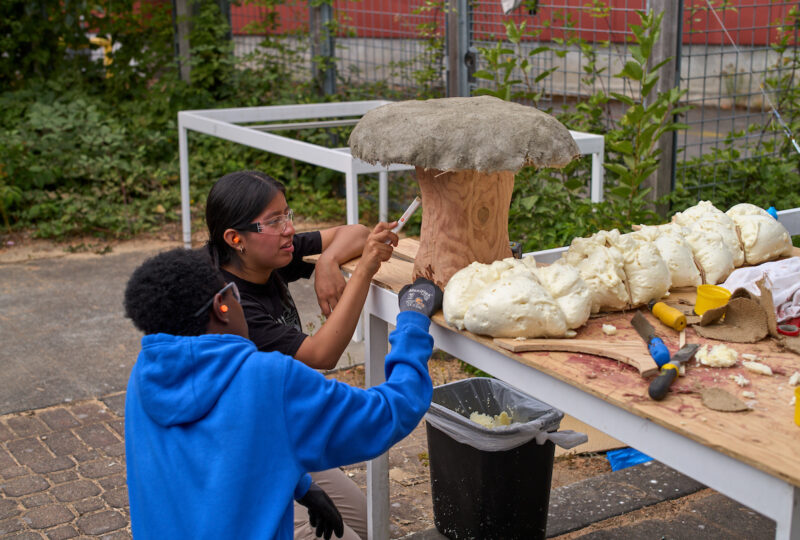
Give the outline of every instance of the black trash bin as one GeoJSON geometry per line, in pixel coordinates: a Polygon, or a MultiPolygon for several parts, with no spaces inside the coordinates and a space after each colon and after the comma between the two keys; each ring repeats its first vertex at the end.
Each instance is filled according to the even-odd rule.
{"type": "Polygon", "coordinates": [[[428,442],[434,521],[439,532],[451,539],[528,539],[545,538],[555,445],[542,434],[557,432],[563,413],[517,390],[504,382],[488,378],[472,378],[435,387],[431,407],[425,417],[428,442]],[[514,422],[509,426],[487,428],[469,420],[470,413],[477,412],[495,416],[506,410],[514,422]],[[537,435],[544,444],[537,444],[537,435]]]}

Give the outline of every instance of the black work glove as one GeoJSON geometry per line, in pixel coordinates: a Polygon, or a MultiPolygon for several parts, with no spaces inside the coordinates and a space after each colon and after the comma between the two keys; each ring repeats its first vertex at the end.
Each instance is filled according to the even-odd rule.
{"type": "Polygon", "coordinates": [[[400,311],[417,311],[429,317],[429,318],[442,307],[443,297],[443,292],[436,284],[429,280],[421,277],[415,280],[413,284],[406,285],[400,291],[398,298],[400,311]]]}
{"type": "Polygon", "coordinates": [[[343,521],[340,513],[333,502],[323,489],[313,482],[312,482],[307,493],[297,502],[308,508],[309,520],[310,525],[315,528],[315,535],[319,538],[324,536],[325,540],[329,540],[334,533],[338,539],[342,537],[344,532],[343,525],[343,521]]]}

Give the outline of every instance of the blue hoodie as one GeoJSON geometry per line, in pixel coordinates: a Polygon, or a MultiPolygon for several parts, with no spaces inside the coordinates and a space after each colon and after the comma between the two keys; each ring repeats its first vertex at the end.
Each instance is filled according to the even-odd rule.
{"type": "Polygon", "coordinates": [[[385,384],[365,390],[324,378],[320,373],[281,353],[262,353],[248,340],[235,335],[208,334],[192,337],[159,334],[143,336],[141,351],[130,376],[126,400],[125,435],[128,486],[132,527],[135,539],[293,538],[293,499],[303,497],[311,480],[306,473],[367,460],[382,454],[414,429],[431,403],[432,383],[426,367],[434,342],[428,332],[430,320],[417,312],[400,312],[396,330],[390,335],[391,351],[385,358],[385,384]]]}

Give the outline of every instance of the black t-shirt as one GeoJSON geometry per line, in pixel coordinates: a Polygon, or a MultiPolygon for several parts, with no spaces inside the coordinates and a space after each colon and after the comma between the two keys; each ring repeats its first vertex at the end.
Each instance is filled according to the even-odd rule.
{"type": "Polygon", "coordinates": [[[321,234],[317,231],[307,233],[295,234],[293,241],[294,249],[292,261],[288,265],[272,272],[266,284],[257,284],[242,279],[224,270],[222,272],[226,280],[236,282],[241,296],[241,302],[248,325],[249,337],[261,351],[270,352],[275,351],[294,356],[307,335],[303,332],[298,312],[288,288],[287,284],[301,278],[309,278],[313,272],[315,265],[302,261],[303,256],[319,254],[322,248],[321,234]]]}

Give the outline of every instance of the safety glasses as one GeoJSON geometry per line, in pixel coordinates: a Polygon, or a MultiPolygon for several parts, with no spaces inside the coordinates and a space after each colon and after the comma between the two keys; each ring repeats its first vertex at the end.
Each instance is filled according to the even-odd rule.
{"type": "Polygon", "coordinates": [[[238,230],[254,232],[262,234],[268,234],[279,235],[284,233],[289,223],[293,221],[294,212],[290,209],[287,214],[281,215],[263,222],[253,222],[241,228],[238,230]]]}
{"type": "Polygon", "coordinates": [[[235,282],[228,282],[225,286],[212,296],[210,300],[206,303],[196,312],[192,315],[196,317],[201,315],[209,309],[213,304],[213,302],[217,294],[224,295],[227,290],[231,290],[237,302],[241,303],[240,293],[237,286],[235,282]]]}

